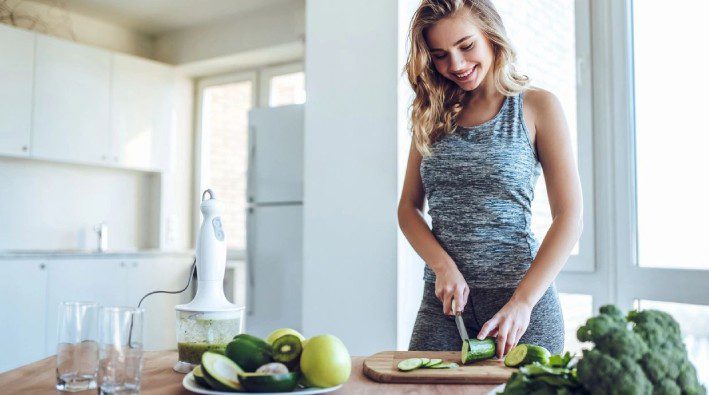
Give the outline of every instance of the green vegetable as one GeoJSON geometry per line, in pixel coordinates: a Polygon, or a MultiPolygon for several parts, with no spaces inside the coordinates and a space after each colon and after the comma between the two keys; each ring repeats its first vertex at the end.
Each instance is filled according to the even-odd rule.
{"type": "Polygon", "coordinates": [[[550,353],[547,349],[541,346],[526,344],[520,344],[511,349],[510,351],[504,359],[505,366],[512,367],[516,367],[533,363],[534,362],[538,362],[542,364],[549,364],[550,353]]]}
{"type": "Polygon", "coordinates": [[[409,371],[414,370],[422,366],[423,361],[419,358],[411,358],[400,361],[397,365],[397,369],[404,371],[409,371]]]}
{"type": "Polygon", "coordinates": [[[503,394],[508,395],[545,394],[584,394],[586,393],[581,385],[576,378],[576,371],[573,366],[575,362],[570,354],[566,353],[565,355],[554,355],[548,360],[555,365],[544,365],[537,362],[523,366],[518,371],[513,373],[506,385],[503,394]]]}
{"type": "Polygon", "coordinates": [[[443,362],[444,361],[442,359],[434,358],[430,359],[431,360],[423,366],[421,367],[428,368],[437,365],[443,362]]]}
{"type": "Polygon", "coordinates": [[[681,337],[679,325],[669,314],[655,310],[632,311],[626,316],[616,307],[612,305],[601,306],[599,315],[591,318],[577,331],[578,340],[593,342],[595,347],[590,350],[584,350],[583,357],[578,364],[578,379],[591,394],[706,394],[706,389],[699,384],[694,368],[687,358],[687,352],[681,337]]]}
{"type": "Polygon", "coordinates": [[[253,372],[263,365],[272,362],[272,350],[270,345],[261,339],[247,334],[241,334],[236,336],[226,347],[225,355],[233,361],[246,372],[253,372]]]}
{"type": "Polygon", "coordinates": [[[491,358],[495,355],[496,345],[494,338],[486,338],[482,340],[474,339],[469,339],[463,342],[461,353],[461,361],[463,365],[471,362],[483,360],[491,358]]]}
{"type": "Polygon", "coordinates": [[[459,367],[460,366],[456,363],[453,362],[449,363],[440,363],[430,366],[426,367],[428,368],[433,369],[454,369],[459,367]]]}

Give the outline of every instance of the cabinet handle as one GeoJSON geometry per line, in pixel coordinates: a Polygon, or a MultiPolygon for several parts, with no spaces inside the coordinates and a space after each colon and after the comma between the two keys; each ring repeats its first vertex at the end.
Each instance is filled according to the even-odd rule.
{"type": "Polygon", "coordinates": [[[23,152],[27,152],[28,150],[28,146],[24,145],[23,147],[22,145],[22,150],[23,152]]]}
{"type": "Polygon", "coordinates": [[[42,263],[39,265],[39,269],[41,270],[45,270],[46,268],[46,264],[42,263]]]}
{"type": "Polygon", "coordinates": [[[122,261],[121,263],[120,261],[120,267],[124,268],[126,267],[126,263],[122,261]]]}

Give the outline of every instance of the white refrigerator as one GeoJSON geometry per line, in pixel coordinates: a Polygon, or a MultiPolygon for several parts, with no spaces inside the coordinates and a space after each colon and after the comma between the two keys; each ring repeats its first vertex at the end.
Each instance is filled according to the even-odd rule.
{"type": "Polygon", "coordinates": [[[249,111],[249,162],[247,188],[247,249],[246,253],[248,282],[246,303],[245,332],[265,338],[273,329],[287,327],[302,331],[302,307],[303,173],[304,105],[291,105],[269,108],[257,108],[249,111]]]}

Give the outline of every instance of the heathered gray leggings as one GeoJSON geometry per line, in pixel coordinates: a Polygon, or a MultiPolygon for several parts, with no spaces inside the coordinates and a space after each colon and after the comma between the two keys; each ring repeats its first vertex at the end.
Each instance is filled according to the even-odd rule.
{"type": "MultiPolygon", "coordinates": [[[[424,351],[439,351],[460,350],[462,345],[460,337],[453,317],[443,314],[442,303],[435,295],[435,284],[427,281],[424,286],[423,299],[414,326],[410,343],[409,350],[424,351]]],[[[546,348],[553,354],[562,353],[564,345],[564,330],[563,317],[555,287],[552,285],[546,292],[532,310],[529,326],[518,343],[524,343],[540,345],[546,348]]],[[[468,303],[462,315],[469,337],[475,338],[484,323],[500,310],[513,294],[515,289],[503,288],[474,288],[471,285],[468,303]]]]}

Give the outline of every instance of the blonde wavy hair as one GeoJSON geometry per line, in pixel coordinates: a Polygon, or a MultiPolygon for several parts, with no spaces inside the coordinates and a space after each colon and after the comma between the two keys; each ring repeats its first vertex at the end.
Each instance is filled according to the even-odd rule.
{"type": "Polygon", "coordinates": [[[478,22],[478,26],[492,46],[494,56],[493,69],[495,85],[499,92],[507,96],[513,96],[527,89],[529,85],[529,78],[515,70],[516,54],[508,38],[501,18],[490,0],[423,0],[413,16],[409,31],[410,49],[404,71],[415,94],[411,109],[412,134],[415,146],[422,155],[430,155],[430,146],[447,133],[452,133],[457,116],[462,109],[467,92],[440,74],[435,68],[425,38],[426,29],[442,19],[449,17],[461,10],[467,11],[478,22]]]}

